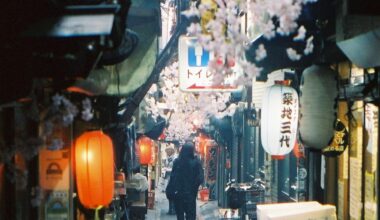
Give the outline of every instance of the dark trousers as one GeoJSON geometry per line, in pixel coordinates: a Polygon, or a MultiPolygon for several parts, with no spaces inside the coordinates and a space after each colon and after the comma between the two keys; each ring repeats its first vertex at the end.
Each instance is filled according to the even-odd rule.
{"type": "Polygon", "coordinates": [[[175,214],[175,210],[174,199],[168,199],[169,201],[169,207],[168,214],[175,214]]]}
{"type": "Polygon", "coordinates": [[[195,196],[188,194],[186,195],[176,195],[175,202],[175,207],[177,218],[177,220],[184,220],[185,218],[184,216],[186,215],[186,220],[195,220],[196,218],[196,196],[195,196]]]}

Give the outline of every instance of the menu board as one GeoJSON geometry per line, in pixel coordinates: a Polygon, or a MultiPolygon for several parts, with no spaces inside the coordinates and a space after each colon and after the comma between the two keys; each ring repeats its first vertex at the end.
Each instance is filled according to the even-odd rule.
{"type": "Polygon", "coordinates": [[[374,174],[366,172],[365,175],[365,196],[366,202],[373,202],[375,197],[375,181],[374,174]]]}
{"type": "Polygon", "coordinates": [[[377,165],[377,160],[378,132],[378,107],[372,104],[366,104],[365,107],[365,121],[364,142],[366,169],[369,172],[375,172],[377,165]]]}
{"type": "Polygon", "coordinates": [[[359,101],[354,103],[352,109],[356,109],[352,112],[354,117],[350,122],[350,149],[349,172],[349,183],[350,187],[349,192],[349,214],[351,218],[356,219],[362,219],[362,210],[363,206],[362,195],[362,175],[357,175],[362,173],[362,164],[363,152],[362,148],[363,144],[363,119],[362,121],[364,111],[363,106],[363,102],[359,101]]]}
{"type": "Polygon", "coordinates": [[[361,173],[361,161],[355,158],[351,158],[350,161],[350,187],[349,200],[350,204],[349,211],[350,216],[355,219],[360,219],[361,217],[362,202],[361,199],[362,195],[361,186],[361,175],[357,175],[361,173]]]}
{"type": "Polygon", "coordinates": [[[365,156],[364,164],[365,166],[365,189],[364,193],[365,197],[364,206],[364,218],[367,220],[373,220],[377,219],[377,211],[376,200],[377,202],[376,193],[376,188],[377,190],[375,179],[378,160],[377,156],[378,146],[378,107],[372,104],[365,104],[365,121],[364,140],[364,144],[363,146],[365,150],[364,154],[365,156]]]}
{"type": "Polygon", "coordinates": [[[368,220],[377,220],[377,213],[376,215],[377,211],[377,204],[374,202],[366,202],[365,205],[365,218],[363,219],[368,220]]]}
{"type": "Polygon", "coordinates": [[[348,175],[349,171],[348,170],[349,164],[348,160],[349,162],[349,154],[347,150],[342,154],[343,158],[343,179],[348,179],[348,175]]]}
{"type": "Polygon", "coordinates": [[[337,208],[338,220],[344,220],[344,205],[345,201],[344,192],[344,181],[338,180],[338,206],[337,208]]]}

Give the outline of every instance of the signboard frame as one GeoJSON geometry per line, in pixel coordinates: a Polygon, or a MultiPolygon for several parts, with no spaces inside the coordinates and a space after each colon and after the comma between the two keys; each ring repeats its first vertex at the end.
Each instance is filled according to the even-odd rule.
{"type": "Polygon", "coordinates": [[[215,84],[213,80],[213,74],[208,68],[208,62],[214,59],[215,55],[212,51],[208,51],[199,44],[196,37],[190,37],[182,35],[179,39],[178,46],[179,74],[179,86],[181,91],[188,92],[208,92],[212,91],[225,92],[234,92],[242,90],[242,86],[234,85],[234,81],[243,73],[242,68],[234,61],[234,66],[230,67],[233,71],[233,74],[229,77],[225,77],[223,84],[215,84]]]}

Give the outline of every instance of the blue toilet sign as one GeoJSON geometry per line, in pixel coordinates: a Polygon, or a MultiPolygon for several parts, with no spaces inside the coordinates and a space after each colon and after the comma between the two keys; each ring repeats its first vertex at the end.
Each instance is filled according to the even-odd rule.
{"type": "Polygon", "coordinates": [[[206,50],[199,44],[194,40],[192,40],[190,45],[188,47],[188,62],[189,66],[194,67],[207,67],[208,63],[210,59],[210,55],[208,51],[206,50]]]}
{"type": "Polygon", "coordinates": [[[214,91],[229,92],[240,90],[242,88],[232,84],[242,72],[240,70],[237,66],[232,67],[233,73],[225,77],[224,81],[219,84],[215,84],[213,79],[215,73],[208,69],[208,65],[211,60],[215,59],[215,55],[212,51],[208,51],[197,41],[196,37],[189,37],[184,35],[179,38],[178,49],[179,77],[179,86],[182,91],[189,92],[214,91]]]}

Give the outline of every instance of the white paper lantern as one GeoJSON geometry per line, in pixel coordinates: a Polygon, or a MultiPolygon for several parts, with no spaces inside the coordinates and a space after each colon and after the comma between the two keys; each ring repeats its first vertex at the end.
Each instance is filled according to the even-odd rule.
{"type": "Polygon", "coordinates": [[[320,149],[325,148],[331,140],[334,134],[334,129],[336,117],[336,108],[338,92],[337,81],[337,73],[328,67],[323,66],[314,65],[304,70],[302,77],[300,100],[300,122],[299,126],[300,138],[305,147],[320,149]]]}
{"type": "Polygon", "coordinates": [[[263,101],[261,123],[261,140],[264,150],[271,155],[275,156],[279,156],[287,154],[292,150],[296,142],[298,119],[298,94],[292,87],[281,85],[274,85],[268,88],[267,88],[264,94],[263,101]]]}

